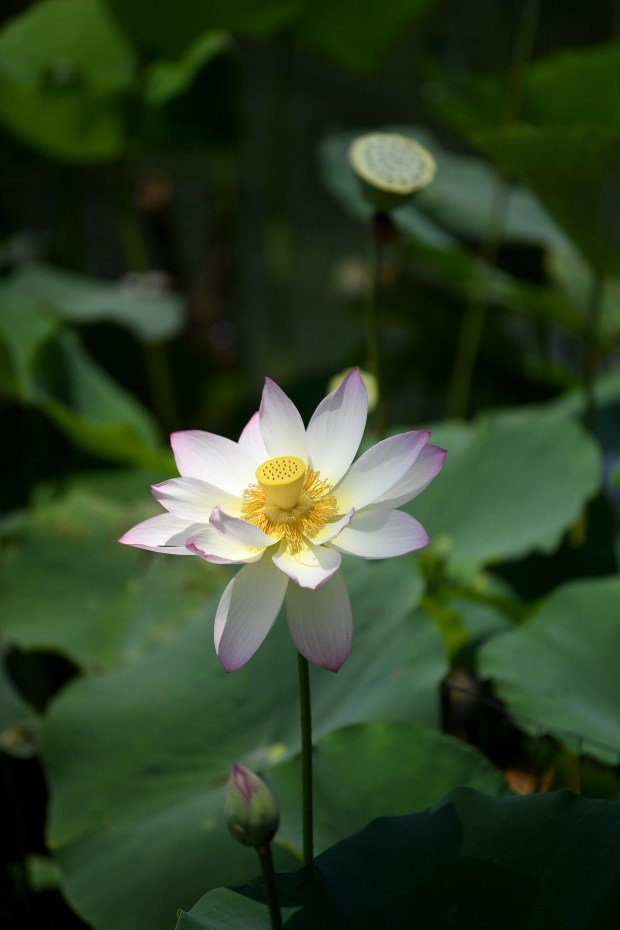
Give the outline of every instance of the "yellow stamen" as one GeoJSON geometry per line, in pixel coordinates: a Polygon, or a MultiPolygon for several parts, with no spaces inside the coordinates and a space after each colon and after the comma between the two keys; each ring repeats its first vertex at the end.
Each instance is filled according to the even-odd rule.
{"type": "Polygon", "coordinates": [[[283,485],[278,485],[273,478],[274,483],[268,483],[270,476],[262,471],[267,466],[282,459],[271,460],[263,464],[256,472],[259,484],[250,485],[243,493],[242,518],[254,524],[276,540],[283,540],[291,554],[296,555],[305,547],[304,537],[312,539],[337,512],[337,501],[333,494],[328,493],[331,489],[330,483],[321,479],[320,474],[309,467],[306,469],[301,460],[286,456],[286,462],[301,462],[301,467],[306,470],[302,474],[302,486],[294,506],[286,507],[273,501],[272,492],[274,488],[290,486],[290,481],[283,485]]]}
{"type": "Polygon", "coordinates": [[[286,510],[293,508],[299,501],[305,479],[306,467],[301,459],[291,456],[284,456],[271,459],[263,463],[256,471],[256,477],[268,503],[286,510]]]}

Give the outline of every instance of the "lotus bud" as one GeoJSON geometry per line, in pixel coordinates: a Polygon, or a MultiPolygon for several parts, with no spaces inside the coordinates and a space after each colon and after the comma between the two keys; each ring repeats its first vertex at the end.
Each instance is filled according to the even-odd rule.
{"type": "Polygon", "coordinates": [[[279,823],[279,813],[275,799],[271,791],[259,777],[242,765],[233,761],[227,788],[225,803],[225,817],[227,825],[233,837],[244,845],[256,847],[268,844],[276,833],[279,823]]]}
{"type": "Polygon", "coordinates": [[[359,136],[352,143],[349,150],[349,161],[362,186],[362,191],[367,201],[380,212],[387,213],[403,204],[417,191],[428,185],[433,179],[437,166],[431,153],[411,138],[397,134],[377,132],[359,136]]]}
{"type": "MultiPolygon", "coordinates": [[[[363,369],[359,369],[359,373],[366,388],[368,400],[368,411],[371,412],[375,410],[377,405],[379,393],[378,383],[375,375],[370,372],[363,369]]],[[[329,380],[327,388],[328,392],[332,392],[336,390],[344,379],[353,369],[347,368],[341,372],[334,376],[329,380]]]]}

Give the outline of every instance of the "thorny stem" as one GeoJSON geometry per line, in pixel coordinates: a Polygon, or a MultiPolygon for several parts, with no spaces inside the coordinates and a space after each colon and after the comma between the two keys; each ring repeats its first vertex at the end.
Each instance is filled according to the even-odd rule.
{"type": "Polygon", "coordinates": [[[283,926],[281,911],[270,844],[266,844],[255,847],[261,866],[264,883],[265,893],[270,915],[270,921],[272,930],[282,930],[283,926]]]}
{"type": "Polygon", "coordinates": [[[302,764],[302,812],[303,834],[303,860],[306,867],[312,870],[314,861],[313,842],[313,797],[312,774],[312,731],[309,668],[307,659],[298,653],[298,665],[300,712],[301,738],[302,748],[301,756],[302,764]]]}

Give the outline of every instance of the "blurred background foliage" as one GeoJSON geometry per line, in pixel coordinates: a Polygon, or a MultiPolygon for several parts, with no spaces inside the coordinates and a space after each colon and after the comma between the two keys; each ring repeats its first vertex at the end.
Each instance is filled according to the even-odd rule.
{"type": "MultiPolygon", "coordinates": [[[[361,130],[388,128],[416,138],[431,150],[438,164],[436,181],[395,213],[380,275],[380,330],[387,421],[391,429],[431,424],[433,440],[450,452],[443,475],[411,508],[432,536],[428,551],[387,564],[347,566],[357,625],[352,657],[337,678],[316,673],[314,684],[322,782],[334,781],[340,801],[319,796],[318,847],[322,851],[380,814],[422,810],[458,784],[501,797],[564,786],[614,802],[620,800],[618,519],[620,506],[620,13],[613,3],[524,0],[385,0],[382,4],[296,0],[177,0],[176,4],[112,0],[4,0],[0,28],[0,398],[4,440],[0,575],[0,753],[5,779],[5,914],[12,927],[46,919],[46,926],[165,930],[209,888],[246,880],[254,865],[226,839],[219,812],[228,765],[233,756],[261,770],[282,801],[281,868],[295,867],[299,843],[293,654],[282,627],[247,669],[225,678],[213,656],[211,622],[228,570],[121,549],[114,541],[128,526],[158,510],[148,499],[148,485],[175,474],[165,434],[175,428],[203,428],[235,437],[255,408],[265,373],[278,380],[308,417],[335,372],[369,362],[365,335],[369,210],[346,160],[348,143],[361,130]]],[[[185,926],[208,926],[208,901],[185,926]]]]}

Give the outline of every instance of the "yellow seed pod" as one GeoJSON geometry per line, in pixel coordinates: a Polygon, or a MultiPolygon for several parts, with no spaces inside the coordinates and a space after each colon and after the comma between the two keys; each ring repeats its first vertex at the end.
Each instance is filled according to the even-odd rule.
{"type": "Polygon", "coordinates": [[[384,212],[389,212],[406,202],[414,193],[430,184],[436,171],[436,163],[431,153],[411,138],[394,133],[374,132],[357,137],[352,143],[349,150],[349,160],[353,170],[360,180],[365,198],[376,208],[384,212]]]}
{"type": "Polygon", "coordinates": [[[282,456],[268,460],[260,465],[255,473],[259,484],[265,493],[266,501],[284,509],[290,509],[298,503],[303,487],[306,470],[306,464],[300,459],[293,456],[282,456]]]}

